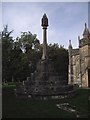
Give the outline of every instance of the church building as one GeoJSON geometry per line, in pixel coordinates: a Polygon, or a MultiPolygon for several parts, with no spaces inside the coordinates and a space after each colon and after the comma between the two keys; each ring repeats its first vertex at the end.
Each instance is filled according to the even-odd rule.
{"type": "Polygon", "coordinates": [[[81,87],[90,87],[90,33],[87,27],[87,25],[85,22],[85,27],[83,33],[83,38],[78,37],[79,44],[79,48],[75,49],[74,50],[71,44],[71,39],[69,42],[69,46],[68,50],[69,54],[69,68],[68,72],[69,70],[68,77],[68,84],[76,85],[77,84],[81,87]]]}

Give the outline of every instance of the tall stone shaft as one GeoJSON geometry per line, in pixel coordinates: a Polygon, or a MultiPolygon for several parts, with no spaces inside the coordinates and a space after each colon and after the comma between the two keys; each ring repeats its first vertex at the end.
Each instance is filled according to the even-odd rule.
{"type": "Polygon", "coordinates": [[[41,26],[43,27],[43,49],[42,60],[48,59],[47,58],[47,29],[48,23],[48,19],[46,15],[47,14],[44,14],[42,20],[41,26]]]}

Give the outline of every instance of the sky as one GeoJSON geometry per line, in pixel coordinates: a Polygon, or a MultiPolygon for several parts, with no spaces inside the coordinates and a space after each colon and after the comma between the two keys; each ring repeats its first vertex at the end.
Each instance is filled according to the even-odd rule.
{"type": "Polygon", "coordinates": [[[0,5],[2,7],[1,12],[2,10],[2,27],[0,27],[0,32],[7,23],[9,30],[14,30],[12,34],[12,35],[15,39],[18,35],[20,38],[21,32],[25,32],[29,31],[33,34],[37,34],[37,38],[41,41],[39,42],[42,43],[42,34],[41,19],[44,13],[46,13],[48,18],[49,25],[47,31],[47,40],[48,44],[52,43],[57,43],[60,45],[64,45],[65,48],[68,48],[69,42],[71,39],[73,48],[77,48],[78,46],[78,37],[79,35],[81,39],[82,38],[83,30],[84,32],[85,22],[86,22],[88,26],[88,2],[3,2],[0,5]]]}

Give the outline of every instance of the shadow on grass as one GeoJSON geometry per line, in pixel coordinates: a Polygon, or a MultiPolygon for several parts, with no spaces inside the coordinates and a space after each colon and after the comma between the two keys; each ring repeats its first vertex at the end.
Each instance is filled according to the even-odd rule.
{"type": "Polygon", "coordinates": [[[74,113],[70,113],[63,110],[57,108],[56,105],[56,104],[61,103],[68,102],[68,103],[73,105],[76,106],[77,110],[82,114],[80,115],[85,115],[85,117],[87,117],[88,111],[88,90],[80,89],[78,89],[78,95],[72,98],[60,100],[56,99],[58,100],[34,100],[26,98],[20,99],[22,98],[17,98],[14,93],[14,90],[15,86],[11,87],[4,87],[2,91],[2,117],[5,118],[76,118],[76,114],[74,113]]]}

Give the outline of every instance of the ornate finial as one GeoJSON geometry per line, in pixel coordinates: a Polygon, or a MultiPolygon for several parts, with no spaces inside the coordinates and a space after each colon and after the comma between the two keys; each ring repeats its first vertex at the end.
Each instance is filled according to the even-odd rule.
{"type": "Polygon", "coordinates": [[[71,40],[69,40],[69,50],[71,48],[72,50],[71,40]]]}
{"type": "Polygon", "coordinates": [[[44,14],[42,20],[41,26],[45,28],[47,28],[48,24],[48,19],[46,15],[47,14],[44,14]]]}
{"type": "Polygon", "coordinates": [[[78,40],[80,40],[80,36],[78,36],[78,40]]]}
{"type": "Polygon", "coordinates": [[[87,28],[87,24],[85,22],[85,28],[87,28]]]}
{"type": "Polygon", "coordinates": [[[69,40],[69,45],[71,45],[71,40],[69,40]]]}
{"type": "Polygon", "coordinates": [[[45,12],[43,16],[46,17],[47,17],[46,14],[45,12]]]}
{"type": "Polygon", "coordinates": [[[85,28],[83,34],[84,37],[87,37],[89,35],[89,31],[87,27],[87,24],[85,22],[85,28]]]}

